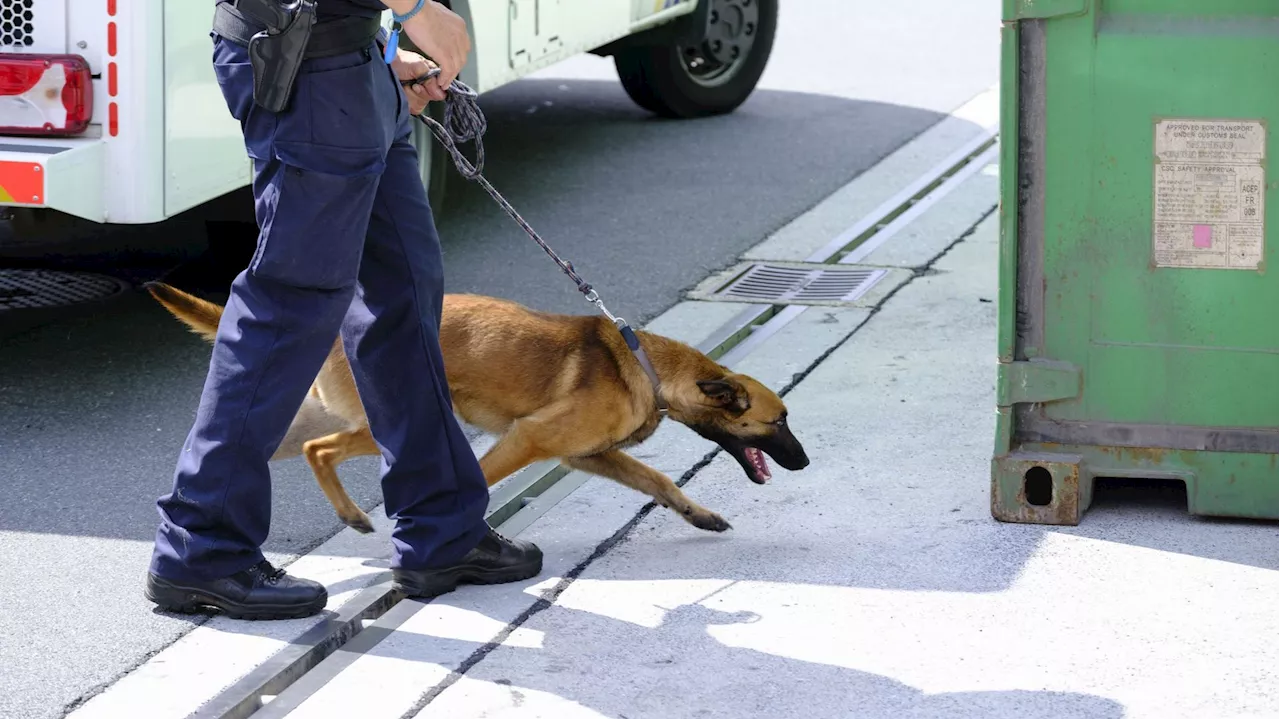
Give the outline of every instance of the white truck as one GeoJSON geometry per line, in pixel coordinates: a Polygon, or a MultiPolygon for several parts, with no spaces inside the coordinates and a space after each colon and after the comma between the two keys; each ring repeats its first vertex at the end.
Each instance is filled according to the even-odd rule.
{"type": "MultiPolygon", "coordinates": [[[[194,209],[215,219],[233,211],[253,220],[248,191],[250,167],[238,125],[228,112],[212,71],[209,32],[214,5],[208,0],[0,0],[0,210],[26,245],[68,223],[125,224],[154,223],[194,209]]],[[[629,97],[645,109],[671,118],[731,112],[753,91],[771,52],[778,0],[445,0],[465,20],[472,35],[472,52],[459,78],[481,94],[584,51],[612,58],[629,97]]],[[[448,159],[421,123],[414,123],[422,174],[434,207],[440,210],[448,159]]],[[[433,102],[430,109],[438,118],[442,108],[433,102]]]]}

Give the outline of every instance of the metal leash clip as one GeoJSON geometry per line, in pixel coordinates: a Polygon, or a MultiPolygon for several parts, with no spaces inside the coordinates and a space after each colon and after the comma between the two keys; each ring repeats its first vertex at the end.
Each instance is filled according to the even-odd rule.
{"type": "Polygon", "coordinates": [[[627,324],[623,318],[613,315],[606,307],[596,291],[592,288],[585,296],[586,300],[596,306],[599,311],[607,318],[620,328],[627,324]]]}

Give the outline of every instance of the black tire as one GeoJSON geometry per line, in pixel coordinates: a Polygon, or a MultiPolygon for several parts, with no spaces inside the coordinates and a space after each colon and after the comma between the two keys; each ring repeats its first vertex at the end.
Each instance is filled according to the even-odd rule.
{"type": "Polygon", "coordinates": [[[711,37],[699,47],[661,46],[643,46],[619,50],[614,56],[615,67],[626,93],[641,108],[667,118],[693,118],[729,113],[738,108],[753,92],[768,62],[776,30],[778,0],[702,0],[712,3],[711,37]],[[716,24],[724,21],[716,15],[720,10],[740,12],[754,5],[755,25],[739,42],[747,47],[737,59],[717,58],[710,45],[716,38],[716,24]]]}

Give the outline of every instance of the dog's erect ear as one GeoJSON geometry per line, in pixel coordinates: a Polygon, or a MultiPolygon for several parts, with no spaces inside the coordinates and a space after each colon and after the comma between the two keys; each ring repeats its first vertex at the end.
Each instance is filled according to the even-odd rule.
{"type": "Polygon", "coordinates": [[[705,396],[718,406],[740,412],[746,412],[750,407],[750,399],[744,387],[734,380],[727,378],[712,380],[700,380],[696,383],[705,396]]]}

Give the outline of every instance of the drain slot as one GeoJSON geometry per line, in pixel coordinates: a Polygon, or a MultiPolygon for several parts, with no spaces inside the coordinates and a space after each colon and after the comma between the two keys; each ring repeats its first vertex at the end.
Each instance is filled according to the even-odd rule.
{"type": "Polygon", "coordinates": [[[862,296],[877,282],[887,274],[887,270],[862,268],[826,267],[809,267],[768,263],[754,263],[732,281],[713,293],[719,298],[744,301],[791,304],[850,302],[862,296]]]}

